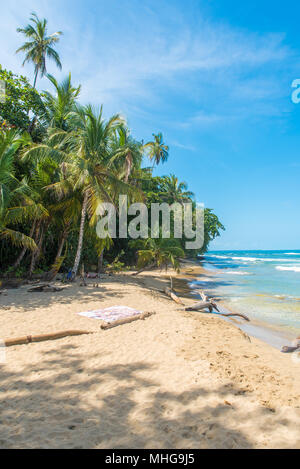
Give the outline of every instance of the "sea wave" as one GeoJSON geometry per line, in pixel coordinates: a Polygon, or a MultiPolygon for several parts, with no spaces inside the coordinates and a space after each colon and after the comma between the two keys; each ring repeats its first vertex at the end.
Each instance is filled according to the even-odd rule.
{"type": "Polygon", "coordinates": [[[265,258],[259,257],[261,258],[255,257],[246,257],[234,256],[229,256],[213,255],[215,256],[210,256],[219,259],[234,260],[248,262],[290,262],[290,260],[285,258],[265,258]]]}
{"type": "Polygon", "coordinates": [[[221,259],[230,259],[230,257],[228,256],[215,255],[211,255],[207,257],[211,257],[221,259]]]}
{"type": "Polygon", "coordinates": [[[243,276],[248,275],[252,275],[251,273],[247,272],[231,271],[225,271],[222,273],[230,275],[239,275],[243,276]]]}
{"type": "Polygon", "coordinates": [[[300,272],[300,267],[299,265],[295,266],[297,265],[293,266],[276,266],[276,270],[283,271],[287,271],[300,272]]]}

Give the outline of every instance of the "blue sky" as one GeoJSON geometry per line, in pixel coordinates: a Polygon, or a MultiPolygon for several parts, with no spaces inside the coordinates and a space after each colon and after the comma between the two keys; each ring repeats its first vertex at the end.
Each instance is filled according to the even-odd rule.
{"type": "MultiPolygon", "coordinates": [[[[298,249],[300,245],[300,106],[291,102],[292,81],[300,77],[300,43],[299,22],[300,6],[297,1],[205,0],[142,0],[71,0],[11,0],[1,6],[0,26],[2,39],[0,62],[3,67],[32,78],[32,66],[21,67],[22,57],[13,53],[23,40],[15,29],[26,24],[32,10],[49,19],[49,32],[62,30],[64,35],[58,48],[63,64],[62,73],[49,64],[49,71],[60,78],[72,71],[73,82],[83,84],[81,102],[103,103],[106,115],[119,112],[126,116],[135,136],[146,141],[150,140],[154,132],[161,131],[170,149],[170,161],[157,170],[157,174],[174,173],[187,182],[199,201],[214,210],[226,227],[226,232],[211,247],[215,249],[298,249]]],[[[38,85],[41,90],[50,89],[47,80],[43,78],[38,85]]]]}

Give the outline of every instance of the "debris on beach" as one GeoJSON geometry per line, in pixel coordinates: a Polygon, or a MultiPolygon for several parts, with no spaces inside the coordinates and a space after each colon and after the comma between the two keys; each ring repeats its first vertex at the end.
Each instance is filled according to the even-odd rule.
{"type": "Polygon", "coordinates": [[[29,293],[42,292],[59,292],[64,290],[63,288],[59,288],[52,286],[48,284],[44,284],[46,285],[41,285],[37,287],[32,288],[28,290],[29,293]]]}

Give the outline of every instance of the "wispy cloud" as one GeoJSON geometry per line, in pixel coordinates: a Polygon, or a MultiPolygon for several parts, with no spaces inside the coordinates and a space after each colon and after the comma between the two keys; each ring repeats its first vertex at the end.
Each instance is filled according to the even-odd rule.
{"type": "MultiPolygon", "coordinates": [[[[115,0],[110,3],[78,0],[74,2],[67,0],[62,3],[57,1],[13,0],[8,4],[2,7],[1,29],[7,45],[1,53],[1,64],[20,72],[21,57],[15,57],[14,52],[21,40],[15,31],[16,27],[27,22],[30,11],[35,10],[48,17],[50,30],[63,29],[65,34],[60,45],[64,66],[63,74],[72,69],[74,81],[83,83],[82,100],[106,104],[112,111],[120,107],[127,110],[142,103],[152,109],[162,106],[167,93],[173,93],[190,100],[194,98],[199,107],[187,120],[186,125],[205,126],[221,122],[224,111],[220,112],[220,99],[233,114],[234,108],[243,101],[259,102],[277,97],[282,93],[277,82],[268,87],[267,77],[249,78],[246,74],[264,66],[264,73],[287,62],[293,54],[284,43],[284,36],[279,34],[257,34],[208,21],[201,15],[201,8],[197,12],[197,20],[192,22],[188,8],[176,8],[169,3],[160,8],[158,2],[142,2],[124,0],[121,5],[115,0]],[[199,96],[207,95],[208,107],[199,102],[199,96]]],[[[43,88],[47,86],[44,80],[39,86],[43,88]]],[[[26,72],[32,69],[26,66],[26,72]]],[[[54,68],[50,66],[51,73],[54,68]]]]}

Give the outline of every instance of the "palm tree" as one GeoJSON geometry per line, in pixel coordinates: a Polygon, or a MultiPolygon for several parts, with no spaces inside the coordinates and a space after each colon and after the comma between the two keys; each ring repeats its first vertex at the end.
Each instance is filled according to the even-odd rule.
{"type": "Polygon", "coordinates": [[[71,73],[59,84],[54,77],[48,74],[47,77],[54,86],[56,93],[55,95],[47,91],[44,92],[44,97],[43,99],[45,107],[44,119],[46,126],[54,127],[65,130],[68,130],[68,115],[75,110],[76,101],[80,94],[81,86],[76,87],[72,86],[71,79],[71,73]]]}
{"type": "Polygon", "coordinates": [[[103,118],[103,109],[95,113],[91,106],[82,107],[77,105],[75,112],[70,113],[70,127],[75,130],[51,129],[48,136],[48,141],[36,146],[27,153],[33,155],[37,158],[43,158],[47,155],[57,161],[61,166],[62,171],[65,177],[61,180],[52,184],[48,188],[54,190],[60,198],[64,198],[72,191],[80,191],[82,195],[81,217],[77,250],[73,270],[75,276],[78,271],[81,258],[86,219],[89,215],[91,224],[95,224],[97,220],[97,209],[100,202],[113,202],[116,196],[121,191],[126,194],[132,190],[129,185],[121,180],[116,170],[111,168],[110,161],[112,153],[113,136],[119,127],[125,124],[119,115],[115,115],[106,122],[103,118]]]}
{"type": "Polygon", "coordinates": [[[31,220],[35,215],[35,208],[28,185],[26,180],[20,181],[15,177],[15,167],[14,163],[15,155],[22,143],[22,139],[16,130],[1,130],[0,133],[0,237],[9,239],[14,245],[28,248],[32,250],[36,249],[36,245],[31,236],[27,236],[19,231],[12,229],[11,226],[15,224],[19,224],[27,220],[31,220]]]}
{"type": "Polygon", "coordinates": [[[182,205],[185,203],[190,202],[194,195],[192,192],[188,191],[188,185],[184,182],[179,182],[179,180],[176,176],[171,174],[170,176],[164,176],[162,186],[163,191],[162,194],[162,198],[169,202],[174,203],[179,203],[182,205]]]}
{"type": "Polygon", "coordinates": [[[17,32],[21,33],[29,40],[17,49],[16,53],[23,52],[25,53],[25,58],[23,63],[23,67],[27,61],[34,63],[35,73],[33,88],[37,87],[36,86],[37,79],[39,72],[42,77],[47,73],[46,62],[46,58],[52,59],[60,70],[62,67],[60,58],[53,46],[59,42],[60,37],[63,33],[59,31],[49,35],[47,31],[47,19],[40,20],[36,14],[37,13],[32,13],[30,20],[32,24],[28,24],[25,28],[18,28],[17,32]]]}
{"type": "Polygon", "coordinates": [[[138,248],[138,267],[140,270],[134,274],[135,276],[146,270],[150,270],[156,267],[167,268],[170,263],[174,269],[178,271],[180,270],[179,258],[184,258],[184,252],[180,245],[178,240],[174,239],[162,239],[164,238],[155,239],[149,238],[145,240],[132,241],[130,244],[134,248],[138,248]]]}
{"type": "Polygon", "coordinates": [[[150,142],[145,145],[144,148],[148,153],[150,160],[153,161],[153,168],[154,170],[155,164],[158,165],[162,162],[163,163],[167,162],[169,155],[169,147],[165,145],[163,141],[163,136],[161,132],[157,135],[153,134],[154,140],[153,142],[150,142]]]}
{"type": "Polygon", "coordinates": [[[114,133],[112,144],[112,155],[110,159],[110,165],[121,171],[121,178],[123,178],[125,183],[128,183],[130,176],[135,169],[139,169],[142,161],[143,156],[142,151],[142,144],[133,139],[130,135],[128,128],[124,126],[120,126],[115,134],[114,133]]]}

